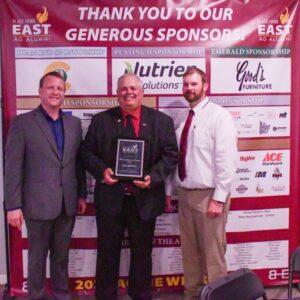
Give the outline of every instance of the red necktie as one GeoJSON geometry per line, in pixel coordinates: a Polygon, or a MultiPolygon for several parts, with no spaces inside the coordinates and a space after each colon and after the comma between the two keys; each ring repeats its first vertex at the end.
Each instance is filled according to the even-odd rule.
{"type": "Polygon", "coordinates": [[[187,145],[187,141],[189,129],[194,115],[194,111],[190,109],[188,117],[186,121],[181,135],[180,142],[179,160],[178,167],[178,174],[181,181],[183,181],[186,176],[186,159],[187,145]]]}

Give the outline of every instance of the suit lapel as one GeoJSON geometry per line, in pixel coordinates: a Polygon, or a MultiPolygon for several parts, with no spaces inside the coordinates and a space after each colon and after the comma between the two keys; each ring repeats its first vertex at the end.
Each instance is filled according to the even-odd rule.
{"type": "Polygon", "coordinates": [[[40,112],[40,108],[38,108],[34,110],[34,116],[37,123],[39,127],[43,133],[45,137],[49,143],[51,147],[51,148],[55,153],[58,158],[59,158],[59,154],[58,152],[56,143],[50,128],[45,117],[41,111],[40,112]]]}
{"type": "Polygon", "coordinates": [[[142,138],[147,138],[151,137],[151,124],[152,120],[151,119],[150,114],[147,113],[147,109],[146,108],[142,106],[141,117],[140,126],[139,137],[142,138]]]}
{"type": "Polygon", "coordinates": [[[113,112],[113,119],[115,120],[113,120],[115,124],[118,135],[118,136],[122,136],[123,132],[123,124],[122,115],[120,107],[117,107],[113,112]]]}
{"type": "Polygon", "coordinates": [[[70,118],[68,118],[64,115],[62,118],[63,122],[64,134],[64,140],[63,157],[63,161],[66,161],[68,153],[70,153],[71,149],[71,138],[72,140],[71,133],[73,132],[72,127],[72,123],[70,118]]]}

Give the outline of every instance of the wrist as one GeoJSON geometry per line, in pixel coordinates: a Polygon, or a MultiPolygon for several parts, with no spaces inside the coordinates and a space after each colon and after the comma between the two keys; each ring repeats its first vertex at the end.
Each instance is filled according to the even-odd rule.
{"type": "Polygon", "coordinates": [[[220,206],[222,205],[223,207],[224,203],[224,202],[219,201],[215,200],[211,200],[215,202],[214,203],[220,206]]]}

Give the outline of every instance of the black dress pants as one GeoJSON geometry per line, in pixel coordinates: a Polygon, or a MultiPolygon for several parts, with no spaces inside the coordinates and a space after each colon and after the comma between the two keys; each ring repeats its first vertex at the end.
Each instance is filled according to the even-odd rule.
{"type": "Polygon", "coordinates": [[[146,221],[140,218],[137,209],[134,197],[130,196],[124,196],[124,203],[122,213],[116,216],[106,214],[102,212],[97,212],[96,216],[97,220],[98,238],[98,247],[96,271],[96,300],[115,300],[117,298],[120,258],[120,255],[125,228],[127,228],[128,232],[130,248],[130,259],[129,278],[128,293],[133,299],[140,300],[151,300],[151,295],[152,279],[151,275],[152,271],[152,251],[155,223],[155,218],[146,221]]]}

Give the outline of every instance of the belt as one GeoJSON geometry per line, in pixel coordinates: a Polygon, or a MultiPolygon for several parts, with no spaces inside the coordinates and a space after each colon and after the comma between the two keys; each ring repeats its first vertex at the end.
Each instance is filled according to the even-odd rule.
{"type": "Polygon", "coordinates": [[[216,188],[202,188],[204,189],[200,188],[190,188],[180,187],[181,189],[189,191],[204,191],[209,190],[213,190],[216,188]]]}

